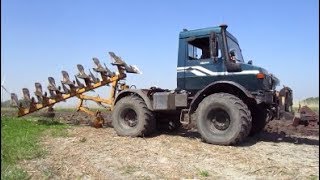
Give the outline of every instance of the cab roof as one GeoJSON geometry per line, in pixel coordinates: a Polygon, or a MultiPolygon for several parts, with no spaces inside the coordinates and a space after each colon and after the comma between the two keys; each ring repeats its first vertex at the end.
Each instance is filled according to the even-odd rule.
{"type": "MultiPolygon", "coordinates": [[[[205,36],[210,35],[211,32],[216,32],[214,33],[220,34],[221,32],[221,27],[219,26],[214,26],[216,27],[211,27],[203,28],[199,29],[189,30],[184,29],[184,30],[180,32],[179,37],[181,39],[192,37],[194,37],[205,36]]],[[[234,40],[234,41],[238,43],[237,39],[230,33],[227,30],[226,32],[227,36],[234,40]]]]}

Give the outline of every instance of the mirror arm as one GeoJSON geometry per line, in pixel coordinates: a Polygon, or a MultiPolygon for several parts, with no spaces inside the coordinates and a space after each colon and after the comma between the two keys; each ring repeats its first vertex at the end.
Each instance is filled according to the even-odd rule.
{"type": "Polygon", "coordinates": [[[210,37],[210,54],[211,58],[213,58],[215,62],[217,61],[217,57],[218,55],[217,51],[218,51],[216,34],[215,32],[211,32],[210,37]]]}

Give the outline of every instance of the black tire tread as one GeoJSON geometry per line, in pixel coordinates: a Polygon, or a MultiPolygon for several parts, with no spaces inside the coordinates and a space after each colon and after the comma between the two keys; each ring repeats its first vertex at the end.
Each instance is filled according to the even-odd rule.
{"type": "MultiPolygon", "coordinates": [[[[156,127],[155,123],[155,119],[153,114],[152,111],[149,110],[145,102],[141,98],[137,96],[132,95],[130,96],[126,96],[119,100],[115,106],[115,108],[117,108],[116,106],[122,103],[131,102],[135,102],[134,104],[139,108],[143,110],[143,114],[140,120],[138,121],[142,120],[144,124],[143,127],[138,134],[131,136],[134,137],[142,137],[147,136],[153,133],[154,133],[156,127]]],[[[115,128],[117,135],[122,136],[127,136],[127,135],[117,129],[118,128],[117,126],[113,128],[115,128]]],[[[113,116],[112,121],[116,121],[115,117],[113,116]]]]}
{"type": "MultiPolygon", "coordinates": [[[[231,142],[227,144],[220,144],[223,145],[236,145],[243,141],[249,134],[251,129],[252,122],[251,113],[248,107],[242,100],[235,96],[231,94],[227,93],[218,93],[207,96],[201,103],[200,103],[196,113],[198,113],[198,111],[201,107],[208,106],[210,105],[210,101],[214,99],[221,98],[225,99],[226,101],[230,102],[238,107],[239,113],[242,121],[241,122],[241,128],[240,132],[236,138],[231,142]]],[[[209,143],[206,139],[204,139],[204,140],[209,143]]]]}

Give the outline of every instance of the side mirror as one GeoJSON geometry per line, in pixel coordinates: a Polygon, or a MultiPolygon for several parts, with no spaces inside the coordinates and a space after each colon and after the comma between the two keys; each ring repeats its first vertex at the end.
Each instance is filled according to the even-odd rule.
{"type": "Polygon", "coordinates": [[[228,53],[230,60],[225,60],[225,65],[228,72],[241,72],[242,70],[240,63],[236,63],[235,60],[236,59],[231,59],[231,58],[236,56],[235,52],[236,51],[232,50],[228,53]]]}
{"type": "Polygon", "coordinates": [[[215,61],[218,56],[218,43],[217,39],[216,34],[215,32],[211,32],[210,37],[210,52],[212,59],[213,57],[215,61]]]}
{"type": "Polygon", "coordinates": [[[249,59],[248,64],[252,65],[252,60],[250,60],[249,59]]]}

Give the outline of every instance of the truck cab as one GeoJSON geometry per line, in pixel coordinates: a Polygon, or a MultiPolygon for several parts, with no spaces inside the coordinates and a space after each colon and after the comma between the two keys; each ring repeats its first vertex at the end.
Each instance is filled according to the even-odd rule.
{"type": "Polygon", "coordinates": [[[279,84],[279,80],[274,76],[270,74],[264,69],[258,66],[252,65],[252,61],[248,63],[245,62],[237,39],[226,30],[226,24],[221,26],[192,30],[184,30],[179,35],[179,48],[177,68],[177,87],[192,92],[194,94],[201,90],[211,83],[219,81],[231,81],[242,86],[253,95],[261,94],[267,91],[274,91],[277,84],[279,84]]]}

